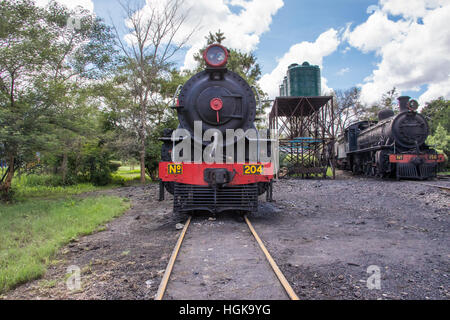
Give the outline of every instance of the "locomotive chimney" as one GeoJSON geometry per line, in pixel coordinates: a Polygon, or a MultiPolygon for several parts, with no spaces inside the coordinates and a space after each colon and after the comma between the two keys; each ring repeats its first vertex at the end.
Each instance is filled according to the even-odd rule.
{"type": "Polygon", "coordinates": [[[401,112],[409,111],[408,104],[410,97],[408,96],[400,96],[402,97],[398,97],[400,113],[401,112]]]}

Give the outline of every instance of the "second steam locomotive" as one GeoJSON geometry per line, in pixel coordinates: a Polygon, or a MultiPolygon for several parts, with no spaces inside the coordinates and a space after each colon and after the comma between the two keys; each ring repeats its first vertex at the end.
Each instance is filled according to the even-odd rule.
{"type": "Polygon", "coordinates": [[[360,121],[352,124],[346,128],[342,136],[340,136],[335,146],[335,152],[337,160],[337,167],[346,170],[350,170],[357,174],[361,173],[370,176],[403,178],[426,179],[436,177],[439,163],[444,162],[444,155],[427,146],[425,142],[429,134],[429,128],[426,118],[417,112],[418,106],[417,100],[412,100],[407,96],[398,97],[400,111],[396,116],[392,110],[381,110],[378,116],[378,121],[360,121]]]}

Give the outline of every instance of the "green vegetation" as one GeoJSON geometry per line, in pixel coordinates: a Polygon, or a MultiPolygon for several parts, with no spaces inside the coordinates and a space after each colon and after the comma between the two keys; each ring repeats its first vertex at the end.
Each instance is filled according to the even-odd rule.
{"type": "Polygon", "coordinates": [[[67,21],[76,14],[54,1],[44,8],[35,5],[34,1],[24,0],[0,0],[0,7],[0,131],[0,159],[6,160],[8,167],[8,175],[0,177],[0,192],[3,199],[8,199],[16,169],[38,161],[39,156],[35,153],[46,154],[50,158],[62,157],[60,171],[64,183],[66,179],[68,161],[67,154],[71,151],[81,150],[89,139],[92,146],[102,147],[101,137],[95,134],[100,113],[93,100],[89,80],[100,80],[113,64],[114,51],[112,30],[99,19],[86,10],[77,14],[81,21],[80,28],[68,28],[67,21]]]}
{"type": "Polygon", "coordinates": [[[19,176],[14,179],[11,191],[14,196],[14,202],[22,202],[24,201],[38,198],[53,199],[59,198],[65,196],[69,196],[113,187],[115,185],[104,186],[102,187],[93,185],[92,183],[82,183],[71,185],[63,185],[60,176],[56,175],[43,174],[43,175],[32,174],[19,176]]]}
{"type": "MultiPolygon", "coordinates": [[[[120,163],[114,163],[119,169],[111,175],[110,184],[99,186],[89,182],[80,183],[69,185],[63,183],[60,175],[50,174],[24,174],[20,176],[16,173],[10,193],[14,194],[14,202],[23,202],[23,201],[37,198],[54,199],[66,196],[76,195],[82,193],[108,189],[120,186],[127,186],[140,183],[140,169],[133,169],[129,166],[120,166],[120,163]]],[[[153,181],[146,175],[146,182],[149,183],[153,181]]],[[[0,176],[2,172],[0,169],[0,176]]]]}
{"type": "Polygon", "coordinates": [[[440,166],[440,171],[446,171],[449,167],[450,145],[450,135],[448,131],[440,124],[438,124],[437,128],[434,135],[430,135],[427,139],[426,143],[432,147],[435,148],[438,153],[443,153],[445,158],[445,162],[440,166]]]}
{"type": "Polygon", "coordinates": [[[15,201],[22,201],[26,199],[39,198],[45,198],[49,199],[69,195],[75,195],[83,193],[88,192],[94,191],[106,188],[107,187],[97,187],[89,183],[72,185],[73,186],[30,186],[26,184],[22,184],[19,180],[19,182],[14,184],[12,189],[16,197],[15,201]]]}
{"type": "MultiPolygon", "coordinates": [[[[134,169],[132,170],[130,166],[121,166],[112,176],[112,185],[128,186],[138,184],[142,181],[141,180],[140,169],[134,169]]],[[[146,182],[149,183],[156,180],[154,180],[150,179],[147,174],[146,176],[146,182]]]]}
{"type": "Polygon", "coordinates": [[[426,104],[422,111],[423,114],[428,118],[431,130],[430,135],[427,140],[427,144],[434,148],[439,152],[445,154],[446,159],[446,163],[441,167],[441,171],[448,171],[450,168],[450,161],[448,161],[450,156],[450,100],[446,100],[442,97],[426,104]]]}
{"type": "MultiPolygon", "coordinates": [[[[19,284],[42,276],[45,272],[47,266],[58,249],[64,245],[82,235],[86,235],[96,231],[103,224],[120,215],[128,208],[129,204],[116,197],[81,198],[68,198],[50,201],[41,199],[36,199],[11,205],[0,205],[0,292],[10,289],[19,284]]],[[[65,189],[69,193],[75,191],[65,189]]]]}
{"type": "Polygon", "coordinates": [[[116,173],[122,176],[131,177],[140,177],[140,169],[131,169],[131,167],[129,166],[121,166],[116,173]]]}
{"type": "MultiPolygon", "coordinates": [[[[130,166],[121,166],[116,172],[111,175],[110,183],[108,185],[98,186],[88,182],[69,185],[63,185],[60,175],[42,174],[37,174],[23,175],[14,179],[12,188],[12,192],[14,195],[14,201],[23,201],[36,198],[56,199],[65,196],[77,195],[82,193],[108,189],[120,186],[127,186],[140,183],[140,170],[138,169],[131,170],[130,166]]],[[[146,182],[150,184],[151,180],[146,176],[146,182]]]]}
{"type": "Polygon", "coordinates": [[[445,100],[442,96],[441,98],[428,102],[422,110],[422,114],[428,118],[431,131],[431,134],[434,135],[439,125],[441,125],[448,133],[450,130],[450,100],[445,100]]]}

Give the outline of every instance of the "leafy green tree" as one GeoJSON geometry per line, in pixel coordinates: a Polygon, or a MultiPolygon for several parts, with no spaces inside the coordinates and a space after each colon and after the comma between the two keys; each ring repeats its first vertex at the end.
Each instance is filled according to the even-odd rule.
{"type": "Polygon", "coordinates": [[[428,118],[430,127],[431,134],[435,133],[440,124],[447,132],[450,132],[450,100],[445,100],[442,96],[440,98],[427,103],[422,110],[422,114],[428,118]]]}
{"type": "Polygon", "coordinates": [[[76,107],[70,100],[71,93],[83,85],[84,79],[97,79],[111,62],[111,43],[112,37],[107,26],[100,20],[86,11],[82,10],[76,13],[54,2],[43,8],[34,5],[32,0],[16,0],[12,1],[0,0],[0,141],[2,141],[4,157],[8,163],[8,175],[1,177],[0,192],[5,198],[10,190],[15,171],[20,162],[35,158],[36,151],[42,151],[50,147],[49,141],[54,140],[57,128],[64,128],[63,123],[73,117],[67,109],[76,107]],[[80,22],[80,28],[70,28],[66,22],[76,14],[80,22]]]}
{"type": "Polygon", "coordinates": [[[161,82],[170,72],[172,65],[171,59],[186,43],[195,30],[176,42],[174,40],[187,19],[187,13],[181,11],[182,0],[167,1],[162,7],[151,6],[148,12],[143,12],[139,6],[129,1],[121,6],[127,19],[126,30],[129,42],[125,44],[116,28],[117,42],[122,52],[122,64],[120,68],[121,78],[120,86],[131,93],[130,107],[129,112],[133,121],[133,126],[137,128],[137,134],[139,158],[141,173],[140,181],[145,184],[145,166],[146,144],[147,138],[152,129],[152,123],[151,116],[156,113],[159,117],[164,104],[160,91],[161,82]]]}
{"type": "Polygon", "coordinates": [[[435,149],[445,152],[449,157],[450,153],[450,135],[448,131],[440,124],[439,123],[436,130],[434,135],[430,135],[427,140],[427,144],[431,146],[437,148],[435,149]]]}
{"type": "MultiPolygon", "coordinates": [[[[140,106],[136,101],[132,91],[127,88],[128,76],[124,71],[119,69],[115,78],[98,86],[98,91],[103,95],[103,103],[106,107],[102,120],[106,143],[111,150],[113,150],[118,159],[125,161],[132,159],[140,161],[140,138],[139,133],[141,129],[140,124],[140,106]]],[[[188,76],[182,74],[173,68],[165,77],[157,80],[158,86],[158,101],[156,100],[146,108],[146,125],[145,144],[146,148],[145,155],[145,172],[149,175],[152,180],[156,179],[157,165],[160,159],[161,147],[160,137],[164,128],[170,128],[175,129],[177,125],[177,121],[176,112],[169,108],[176,102],[172,99],[176,90],[179,85],[183,84],[187,81],[188,76]]]]}

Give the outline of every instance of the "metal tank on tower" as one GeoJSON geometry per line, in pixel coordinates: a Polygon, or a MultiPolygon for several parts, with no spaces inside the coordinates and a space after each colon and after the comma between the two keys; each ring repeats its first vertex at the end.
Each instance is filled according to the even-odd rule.
{"type": "Polygon", "coordinates": [[[329,95],[322,95],[321,84],[321,71],[319,66],[311,64],[305,61],[300,65],[296,63],[289,65],[286,75],[279,87],[280,96],[276,98],[269,116],[269,125],[274,138],[279,140],[280,162],[280,169],[279,178],[284,175],[304,178],[321,176],[326,177],[331,173],[334,178],[335,159],[332,151],[335,140],[334,126],[333,97],[329,95]]]}
{"type": "Polygon", "coordinates": [[[321,95],[321,74],[320,67],[316,65],[311,65],[306,61],[301,65],[296,63],[292,64],[288,67],[287,74],[280,86],[280,96],[307,96],[312,97],[321,95]]]}

